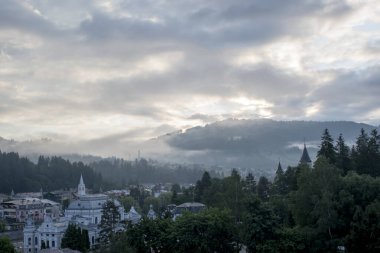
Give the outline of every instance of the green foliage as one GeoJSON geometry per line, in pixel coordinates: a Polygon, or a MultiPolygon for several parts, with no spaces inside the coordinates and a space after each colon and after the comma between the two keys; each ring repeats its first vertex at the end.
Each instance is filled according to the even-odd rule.
{"type": "Polygon", "coordinates": [[[262,204],[260,200],[256,198],[252,198],[247,204],[248,214],[247,213],[242,222],[243,222],[243,241],[247,248],[248,252],[277,252],[278,248],[276,242],[278,239],[276,232],[280,226],[279,219],[275,214],[271,208],[266,204],[262,204]]]}
{"type": "Polygon", "coordinates": [[[275,177],[273,183],[273,192],[280,195],[284,195],[288,192],[285,175],[280,163],[279,162],[278,168],[276,171],[275,177]]]}
{"type": "Polygon", "coordinates": [[[82,252],[87,252],[87,251],[90,247],[88,232],[87,230],[83,230],[79,227],[73,224],[69,224],[69,225],[62,239],[61,246],[63,248],[69,248],[73,250],[78,250],[82,252]]]}
{"type": "Polygon", "coordinates": [[[4,221],[0,220],[0,232],[4,232],[6,229],[6,223],[5,225],[4,221]]]}
{"type": "Polygon", "coordinates": [[[101,220],[99,225],[100,231],[100,241],[102,245],[103,246],[107,246],[112,238],[114,236],[116,227],[120,221],[120,215],[118,211],[118,208],[112,200],[109,200],[103,204],[102,211],[102,215],[101,220]]]}
{"type": "Polygon", "coordinates": [[[120,203],[121,203],[126,211],[129,211],[132,206],[133,206],[138,209],[139,209],[139,205],[138,203],[133,197],[129,196],[123,196],[119,198],[120,203]]]}
{"type": "Polygon", "coordinates": [[[349,172],[348,171],[352,169],[352,164],[351,160],[349,147],[346,145],[343,137],[341,133],[339,136],[335,147],[336,151],[336,159],[335,163],[336,167],[340,169],[342,171],[343,175],[345,175],[349,172]]]}
{"type": "Polygon", "coordinates": [[[156,252],[171,252],[171,248],[173,247],[173,243],[170,238],[170,235],[172,231],[173,223],[172,219],[153,219],[143,218],[138,224],[130,225],[125,233],[125,241],[129,247],[135,249],[136,252],[140,253],[147,252],[151,252],[151,248],[156,252]]]}
{"type": "Polygon", "coordinates": [[[248,173],[247,177],[246,175],[245,184],[245,189],[250,193],[255,193],[256,191],[256,183],[255,178],[252,173],[248,173]]]}
{"type": "Polygon", "coordinates": [[[262,176],[259,180],[257,186],[257,193],[260,199],[265,201],[266,200],[269,198],[269,194],[271,189],[271,185],[269,181],[266,177],[262,176]]]}
{"type": "Polygon", "coordinates": [[[31,162],[26,158],[19,157],[18,153],[4,153],[0,152],[0,192],[8,194],[13,190],[16,192],[24,192],[39,191],[41,187],[48,191],[76,187],[81,173],[86,179],[86,186],[90,188],[97,188],[103,183],[102,178],[99,174],[94,173],[93,169],[80,162],[76,163],[72,163],[59,157],[55,157],[47,158],[40,156],[36,165],[31,162]]]}
{"type": "Polygon", "coordinates": [[[334,208],[334,203],[335,195],[341,184],[338,170],[334,166],[330,164],[326,158],[320,157],[315,163],[314,169],[305,171],[299,176],[299,188],[294,197],[294,202],[293,211],[296,222],[302,226],[305,226],[311,224],[319,229],[329,233],[331,237],[332,230],[334,226],[334,222],[337,218],[337,214],[334,208]]]}
{"type": "MultiPolygon", "coordinates": [[[[145,183],[160,183],[164,182],[181,183],[193,183],[201,178],[205,168],[199,165],[178,165],[173,168],[169,168],[165,165],[160,165],[149,160],[143,158],[133,161],[128,161],[121,159],[107,160],[103,160],[91,163],[90,166],[97,172],[102,174],[105,180],[121,186],[126,182],[130,184],[135,184],[136,182],[145,183]]],[[[221,177],[218,173],[212,170],[211,169],[210,175],[214,177],[221,177]]]]}
{"type": "Polygon", "coordinates": [[[126,233],[119,233],[117,234],[116,234],[112,237],[111,242],[108,248],[106,249],[102,249],[102,253],[136,253],[136,250],[131,246],[126,242],[128,242],[128,238],[126,233]]]}
{"type": "Polygon", "coordinates": [[[209,209],[196,214],[191,213],[187,213],[177,218],[174,224],[172,235],[171,236],[173,242],[178,242],[174,244],[174,248],[172,252],[219,252],[234,252],[235,250],[237,240],[236,235],[237,235],[234,224],[233,219],[228,211],[216,209],[209,209]]]}
{"type": "Polygon", "coordinates": [[[336,153],[335,148],[333,143],[334,141],[329,132],[328,129],[325,129],[323,134],[321,138],[321,142],[320,149],[317,153],[317,156],[318,158],[323,156],[324,157],[331,163],[334,164],[336,160],[336,153]]]}
{"type": "Polygon", "coordinates": [[[16,251],[13,245],[8,237],[0,237],[0,252],[3,253],[16,253],[16,251]]]}
{"type": "Polygon", "coordinates": [[[296,227],[292,228],[287,227],[277,231],[277,235],[279,239],[278,242],[276,250],[280,253],[286,253],[290,252],[295,253],[299,253],[308,252],[307,247],[307,233],[296,227]]]}
{"type": "Polygon", "coordinates": [[[204,193],[211,185],[211,179],[210,175],[206,170],[203,175],[201,180],[198,180],[196,184],[195,191],[195,201],[199,201],[198,202],[202,201],[201,198],[204,193]]]}
{"type": "Polygon", "coordinates": [[[372,131],[370,136],[362,129],[360,134],[356,142],[356,147],[353,148],[352,157],[355,171],[360,174],[367,174],[373,176],[380,176],[380,137],[375,129],[372,131]]]}

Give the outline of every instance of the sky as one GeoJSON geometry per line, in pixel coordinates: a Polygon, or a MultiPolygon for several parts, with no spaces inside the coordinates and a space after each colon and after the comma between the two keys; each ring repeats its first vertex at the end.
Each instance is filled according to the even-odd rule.
{"type": "Polygon", "coordinates": [[[376,125],[380,125],[380,5],[378,0],[249,0],[174,0],[71,0],[59,1],[37,0],[0,0],[0,136],[7,139],[26,140],[45,139],[63,142],[83,141],[89,143],[100,143],[104,140],[142,141],[170,132],[229,118],[245,119],[264,118],[279,120],[349,120],[376,125]]]}

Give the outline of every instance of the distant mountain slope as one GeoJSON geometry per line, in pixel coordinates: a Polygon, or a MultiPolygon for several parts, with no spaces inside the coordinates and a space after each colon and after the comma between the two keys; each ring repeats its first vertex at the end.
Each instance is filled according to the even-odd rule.
{"type": "Polygon", "coordinates": [[[305,139],[312,159],[315,159],[321,135],[324,129],[327,127],[335,140],[341,132],[347,143],[352,146],[360,132],[361,127],[369,133],[375,127],[367,124],[343,121],[329,122],[299,121],[276,121],[267,119],[247,120],[241,120],[229,119],[200,127],[191,128],[182,133],[178,133],[161,137],[175,152],[173,159],[181,159],[198,163],[213,164],[226,167],[246,167],[261,171],[264,174],[271,174],[276,166],[279,160],[285,165],[296,165],[301,155],[301,148],[305,139]]]}
{"type": "Polygon", "coordinates": [[[113,154],[128,160],[135,160],[131,155],[141,149],[142,157],[149,158],[169,163],[176,163],[199,164],[203,167],[218,166],[228,170],[232,168],[246,168],[255,171],[257,175],[262,174],[272,176],[279,160],[284,167],[290,165],[297,165],[302,152],[303,143],[305,139],[312,160],[314,160],[319,146],[321,134],[325,128],[329,129],[331,134],[335,140],[341,132],[348,145],[354,144],[361,128],[369,133],[375,126],[359,123],[344,121],[331,121],[327,122],[309,121],[278,121],[267,119],[243,120],[228,119],[210,124],[203,127],[199,126],[182,131],[178,131],[164,135],[148,141],[139,143],[131,143],[118,139],[97,145],[89,145],[79,141],[72,145],[68,143],[61,143],[46,139],[34,141],[21,141],[7,140],[0,137],[0,150],[8,152],[15,151],[27,156],[33,161],[37,160],[37,154],[54,155],[59,155],[71,161],[81,161],[88,163],[100,161],[102,157],[87,155],[88,154],[103,155],[105,148],[113,154]]]}

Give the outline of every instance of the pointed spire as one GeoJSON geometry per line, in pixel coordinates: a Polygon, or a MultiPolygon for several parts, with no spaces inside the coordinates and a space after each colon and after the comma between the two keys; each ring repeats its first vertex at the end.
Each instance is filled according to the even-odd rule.
{"type": "Polygon", "coordinates": [[[279,161],[278,165],[278,169],[277,170],[283,171],[280,161],[279,161]]]}
{"type": "Polygon", "coordinates": [[[85,188],[84,180],[83,179],[82,175],[81,173],[80,181],[78,187],[78,192],[77,192],[79,196],[83,196],[86,195],[85,188]]]}
{"type": "Polygon", "coordinates": [[[303,164],[310,165],[312,162],[309,155],[307,150],[305,140],[304,142],[304,147],[302,155],[300,160],[299,163],[301,165],[303,164]]]}

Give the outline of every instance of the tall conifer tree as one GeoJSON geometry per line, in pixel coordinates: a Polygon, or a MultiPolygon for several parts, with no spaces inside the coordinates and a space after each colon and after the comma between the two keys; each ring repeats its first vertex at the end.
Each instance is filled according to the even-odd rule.
{"type": "Polygon", "coordinates": [[[336,159],[336,153],[333,142],[335,142],[334,141],[329,132],[327,128],[326,128],[323,133],[321,140],[320,150],[318,151],[317,156],[318,158],[322,156],[324,156],[330,163],[334,164],[336,159]]]}
{"type": "Polygon", "coordinates": [[[350,150],[348,146],[346,145],[342,134],[340,134],[337,141],[335,148],[337,153],[336,154],[336,160],[335,165],[342,171],[343,175],[346,175],[347,173],[351,168],[350,150]]]}

